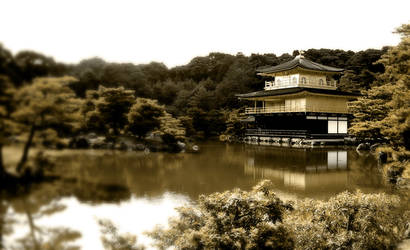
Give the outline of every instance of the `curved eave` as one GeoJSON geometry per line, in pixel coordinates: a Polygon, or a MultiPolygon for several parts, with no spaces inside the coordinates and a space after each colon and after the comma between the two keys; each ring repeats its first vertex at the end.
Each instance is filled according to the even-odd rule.
{"type": "MultiPolygon", "coordinates": [[[[268,76],[287,75],[284,73],[291,71],[298,71],[298,70],[311,73],[326,74],[332,75],[337,74],[343,73],[344,69],[341,69],[337,71],[333,71],[319,70],[309,69],[305,67],[301,67],[300,65],[296,65],[296,66],[286,69],[282,70],[265,72],[260,72],[256,73],[257,75],[262,76],[268,76]]],[[[294,72],[289,72],[292,73],[294,72]]]]}
{"type": "Polygon", "coordinates": [[[306,94],[315,95],[322,95],[355,99],[361,95],[359,94],[348,92],[333,90],[318,89],[310,88],[300,88],[295,88],[282,89],[272,90],[267,90],[234,95],[240,99],[248,99],[248,100],[272,97],[281,97],[286,96],[306,94]]]}
{"type": "Polygon", "coordinates": [[[312,72],[318,72],[322,73],[333,74],[340,73],[344,71],[344,69],[324,65],[305,59],[307,58],[301,57],[296,57],[296,58],[292,60],[279,65],[258,70],[257,69],[258,75],[270,75],[274,76],[274,75],[282,73],[282,74],[287,71],[291,71],[299,68],[299,69],[312,72]]]}

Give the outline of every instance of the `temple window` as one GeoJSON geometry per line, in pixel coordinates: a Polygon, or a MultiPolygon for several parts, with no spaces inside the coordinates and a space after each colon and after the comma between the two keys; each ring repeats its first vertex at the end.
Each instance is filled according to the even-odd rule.
{"type": "Polygon", "coordinates": [[[304,84],[306,84],[306,77],[302,77],[301,79],[301,83],[304,84]]]}
{"type": "Polygon", "coordinates": [[[324,85],[324,83],[323,79],[319,79],[319,85],[324,85]]]}
{"type": "Polygon", "coordinates": [[[296,84],[297,83],[297,79],[298,78],[294,77],[292,79],[293,84],[296,84]]]}

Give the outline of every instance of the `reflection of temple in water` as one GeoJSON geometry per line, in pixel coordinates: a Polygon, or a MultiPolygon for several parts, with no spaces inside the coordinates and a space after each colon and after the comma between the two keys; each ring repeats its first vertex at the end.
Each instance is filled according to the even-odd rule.
{"type": "Polygon", "coordinates": [[[343,150],[328,150],[288,149],[284,150],[279,148],[274,150],[269,150],[269,152],[256,152],[249,157],[245,164],[244,171],[246,175],[251,176],[255,179],[270,179],[276,186],[303,191],[316,191],[320,190],[327,191],[341,191],[346,189],[348,185],[348,178],[347,151],[343,150]]]}

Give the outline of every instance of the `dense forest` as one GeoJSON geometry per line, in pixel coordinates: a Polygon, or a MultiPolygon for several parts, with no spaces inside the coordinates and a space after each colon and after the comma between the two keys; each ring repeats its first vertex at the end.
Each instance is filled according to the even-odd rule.
{"type": "MultiPolygon", "coordinates": [[[[277,55],[273,54],[253,54],[247,57],[241,53],[234,55],[213,52],[206,56],[193,58],[188,64],[171,68],[167,68],[163,63],[153,62],[148,64],[116,63],[107,62],[100,58],[92,58],[83,60],[77,64],[65,64],[57,61],[51,57],[32,51],[21,51],[14,55],[6,48],[0,45],[0,75],[6,76],[11,84],[18,88],[32,84],[34,79],[40,77],[48,77],[71,76],[77,79],[67,84],[75,93],[78,98],[87,99],[87,91],[96,90],[101,86],[108,88],[123,87],[127,90],[133,90],[135,97],[147,98],[157,100],[160,105],[164,105],[167,112],[175,117],[185,117],[184,123],[188,136],[194,136],[202,138],[218,135],[226,129],[226,110],[235,109],[245,105],[236,98],[235,94],[263,89],[265,78],[256,75],[256,69],[263,67],[276,65],[290,60],[300,52],[295,50],[292,55],[288,54],[277,55]]],[[[310,49],[305,52],[305,56],[312,61],[327,65],[346,69],[345,73],[340,80],[340,90],[359,91],[369,89],[375,80],[377,75],[384,72],[384,65],[376,62],[387,52],[388,46],[380,50],[372,49],[358,52],[326,49],[310,49]]]]}

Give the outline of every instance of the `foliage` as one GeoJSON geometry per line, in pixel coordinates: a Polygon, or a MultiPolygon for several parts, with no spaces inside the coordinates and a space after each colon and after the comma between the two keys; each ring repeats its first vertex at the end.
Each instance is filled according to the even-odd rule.
{"type": "Polygon", "coordinates": [[[362,139],[373,140],[384,140],[382,132],[380,123],[386,116],[389,113],[390,109],[386,104],[391,100],[391,96],[393,91],[395,87],[390,85],[386,85],[374,88],[373,88],[365,92],[363,96],[356,101],[352,102],[350,108],[354,115],[354,118],[351,126],[348,132],[362,139]]]}
{"type": "Polygon", "coordinates": [[[0,76],[0,117],[4,118],[8,117],[11,112],[13,108],[13,98],[15,90],[12,83],[11,82],[7,76],[1,75],[0,76]]]}
{"type": "Polygon", "coordinates": [[[200,197],[197,205],[178,208],[179,216],[169,221],[169,229],[157,228],[148,234],[156,240],[157,247],[161,248],[174,247],[181,249],[290,249],[391,249],[405,237],[405,232],[409,214],[399,214],[400,201],[398,197],[384,194],[364,194],[359,191],[354,193],[346,192],[340,194],[325,201],[307,199],[298,201],[293,207],[280,201],[269,189],[269,182],[265,181],[256,186],[252,191],[246,192],[235,190],[200,197]]]}
{"type": "Polygon", "coordinates": [[[15,91],[15,89],[12,84],[9,80],[8,77],[2,76],[0,74],[0,144],[4,144],[7,135],[10,130],[10,129],[7,123],[9,122],[10,115],[14,107],[14,102],[13,98],[15,91]]]}
{"type": "Polygon", "coordinates": [[[161,126],[161,120],[159,119],[164,113],[164,108],[157,103],[157,101],[149,99],[143,98],[137,98],[135,104],[131,108],[128,114],[128,125],[127,130],[132,133],[141,137],[145,136],[149,132],[161,126]]]}
{"type": "Polygon", "coordinates": [[[384,47],[382,50],[370,49],[364,51],[360,51],[351,56],[349,59],[344,62],[345,66],[343,68],[347,68],[347,73],[343,74],[339,88],[346,91],[351,91],[366,90],[370,88],[380,73],[384,73],[384,66],[379,60],[383,54],[385,54],[388,48],[389,47],[384,47]]]}
{"type": "Polygon", "coordinates": [[[43,129],[48,127],[57,128],[61,131],[65,131],[62,127],[67,126],[67,128],[72,129],[79,125],[75,123],[78,121],[78,112],[81,104],[80,100],[76,98],[72,90],[67,87],[67,83],[74,81],[76,80],[71,77],[62,77],[60,78],[36,78],[31,85],[27,85],[17,90],[15,96],[15,102],[18,104],[12,116],[16,121],[29,126],[34,126],[37,128],[43,129]]]}
{"type": "Polygon", "coordinates": [[[89,59],[83,60],[77,65],[73,68],[71,73],[78,79],[78,81],[70,84],[70,88],[72,88],[78,96],[82,97],[86,97],[86,90],[96,90],[101,83],[102,73],[104,67],[107,63],[103,60],[99,58],[91,58],[89,59]]]}
{"type": "Polygon", "coordinates": [[[15,110],[11,115],[12,119],[23,128],[29,130],[28,138],[23,150],[22,157],[17,167],[18,172],[21,170],[27,159],[28,152],[33,140],[36,131],[43,130],[50,128],[62,133],[71,133],[74,129],[78,128],[79,113],[81,102],[75,95],[72,90],[67,87],[68,83],[76,80],[71,77],[62,77],[60,78],[36,78],[32,84],[24,86],[16,91],[14,98],[17,105],[15,110]]]}
{"type": "Polygon", "coordinates": [[[11,128],[13,124],[10,118],[10,114],[13,108],[13,98],[15,90],[12,85],[8,78],[0,75],[0,178],[4,177],[6,173],[3,164],[3,156],[2,151],[3,145],[8,144],[8,138],[13,132],[11,128]]]}
{"type": "Polygon", "coordinates": [[[19,68],[17,65],[11,52],[7,49],[0,43],[0,75],[3,77],[7,77],[12,82],[16,85],[19,85],[22,80],[20,75],[19,77],[19,68]]]}
{"type": "Polygon", "coordinates": [[[281,222],[284,211],[291,206],[283,203],[273,192],[269,191],[270,182],[266,181],[261,183],[249,192],[245,192],[238,189],[221,193],[215,193],[208,196],[200,196],[197,206],[189,206],[178,208],[179,217],[171,219],[169,223],[169,229],[158,228],[149,234],[156,240],[158,248],[166,248],[172,246],[181,249],[293,249],[293,241],[290,234],[286,229],[281,222]]]}
{"type": "Polygon", "coordinates": [[[135,101],[134,91],[124,89],[124,87],[112,88],[107,88],[100,86],[96,92],[92,91],[87,93],[87,100],[83,109],[83,113],[85,113],[85,126],[89,128],[102,128],[106,133],[111,130],[114,135],[118,135],[128,122],[127,115],[131,107],[135,101]]]}
{"type": "Polygon", "coordinates": [[[220,111],[216,110],[211,110],[208,112],[198,108],[190,108],[187,112],[188,116],[192,118],[192,125],[196,132],[196,136],[200,138],[203,137],[207,138],[211,136],[215,136],[224,131],[225,129],[225,123],[223,115],[220,111]]]}
{"type": "Polygon", "coordinates": [[[180,119],[172,117],[173,116],[165,111],[164,111],[162,115],[158,118],[160,122],[159,131],[160,134],[162,135],[166,134],[171,135],[177,139],[182,140],[186,139],[185,138],[186,132],[180,119]]]}
{"type": "Polygon", "coordinates": [[[21,51],[14,55],[0,44],[0,75],[7,76],[17,88],[25,83],[31,82],[34,78],[38,77],[55,76],[62,76],[68,74],[68,66],[62,63],[55,62],[53,58],[44,55],[33,51],[21,51]]]}
{"type": "Polygon", "coordinates": [[[404,233],[406,225],[406,219],[396,212],[400,204],[398,197],[384,194],[364,194],[359,191],[353,193],[345,192],[331,198],[327,202],[308,199],[296,203],[294,211],[285,216],[284,222],[290,230],[294,232],[295,242],[296,249],[391,249],[405,237],[404,233]]]}
{"type": "Polygon", "coordinates": [[[50,75],[55,76],[62,76],[66,74],[67,70],[65,64],[55,62],[53,58],[44,55],[33,51],[20,51],[14,56],[14,60],[17,65],[19,70],[18,74],[23,82],[28,82],[32,81],[35,77],[46,77],[50,75]]]}
{"type": "Polygon", "coordinates": [[[137,246],[137,240],[136,236],[130,235],[131,234],[120,235],[117,228],[111,221],[107,220],[99,220],[98,222],[101,228],[101,234],[102,232],[101,240],[105,250],[141,250],[146,249],[142,246],[137,246]]]}
{"type": "Polygon", "coordinates": [[[241,111],[240,109],[236,109],[231,111],[226,111],[225,116],[227,117],[225,118],[226,124],[226,129],[224,133],[224,135],[228,136],[232,136],[238,138],[244,137],[243,136],[246,128],[243,122],[241,122],[241,111]]]}
{"type": "Polygon", "coordinates": [[[181,123],[185,130],[185,133],[186,137],[193,137],[196,133],[196,132],[193,126],[193,122],[191,117],[187,116],[181,116],[178,118],[181,122],[181,123]]]}
{"type": "Polygon", "coordinates": [[[397,32],[402,35],[402,40],[397,46],[390,48],[386,54],[384,54],[379,62],[383,64],[385,68],[385,72],[377,77],[377,81],[374,84],[375,86],[365,92],[363,97],[352,103],[352,110],[355,115],[350,132],[360,138],[382,138],[386,141],[392,143],[395,147],[403,145],[410,150],[410,143],[409,139],[410,131],[410,78],[409,73],[410,59],[410,38],[408,34],[410,29],[410,25],[406,24],[399,28],[397,32]]]}

